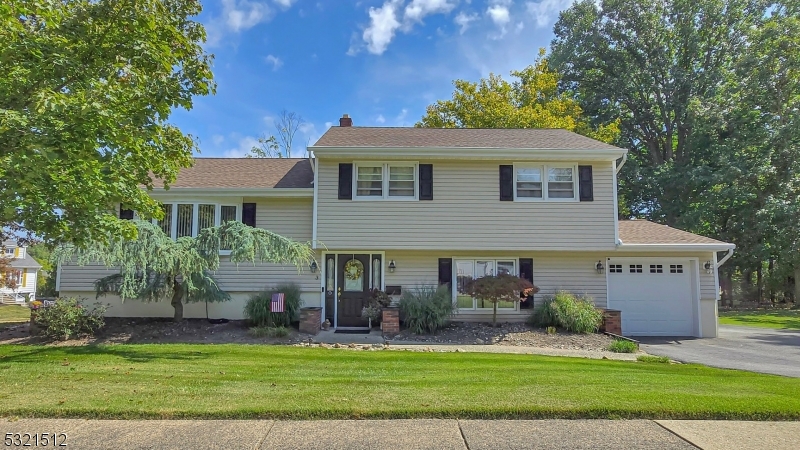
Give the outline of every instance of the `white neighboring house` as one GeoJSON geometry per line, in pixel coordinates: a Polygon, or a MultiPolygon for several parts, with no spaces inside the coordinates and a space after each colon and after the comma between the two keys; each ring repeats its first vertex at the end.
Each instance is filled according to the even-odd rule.
{"type": "Polygon", "coordinates": [[[28,254],[27,247],[23,247],[12,241],[4,241],[2,245],[3,256],[12,259],[10,264],[13,269],[13,275],[18,288],[12,289],[0,285],[0,301],[7,303],[13,302],[20,303],[24,303],[26,295],[32,300],[35,299],[36,294],[37,278],[38,272],[42,266],[37,262],[28,254]]]}

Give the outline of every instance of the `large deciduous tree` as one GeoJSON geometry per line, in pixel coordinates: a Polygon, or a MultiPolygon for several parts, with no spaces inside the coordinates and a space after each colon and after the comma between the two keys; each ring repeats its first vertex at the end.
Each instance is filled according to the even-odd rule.
{"type": "Polygon", "coordinates": [[[439,101],[427,107],[426,113],[416,126],[439,128],[559,128],[572,131],[607,142],[613,142],[618,136],[618,127],[614,120],[596,127],[583,116],[581,107],[571,94],[558,91],[559,74],[550,68],[543,49],[534,64],[520,71],[511,72],[514,82],[505,81],[501,76],[492,74],[478,82],[454,80],[455,89],[452,99],[439,101]]]}
{"type": "Polygon", "coordinates": [[[217,302],[230,300],[230,296],[218,286],[211,273],[219,268],[221,249],[230,249],[230,261],[234,263],[247,262],[268,262],[297,265],[298,270],[309,266],[314,257],[314,253],[309,244],[300,243],[263,229],[250,227],[238,222],[228,222],[220,226],[201,229],[197,237],[183,237],[173,240],[156,225],[145,221],[132,221],[137,230],[137,238],[132,240],[114,236],[92,242],[84,248],[68,245],[55,249],[54,259],[57,264],[73,261],[82,264],[98,262],[110,267],[118,268],[119,272],[97,280],[95,284],[98,297],[109,293],[118,294],[121,299],[137,299],[148,302],[160,301],[169,299],[174,309],[174,320],[178,321],[183,319],[183,303],[200,301],[217,302]]]}
{"type": "Polygon", "coordinates": [[[16,0],[0,3],[0,215],[0,235],[17,226],[48,240],[73,242],[81,245],[110,234],[134,237],[136,230],[132,222],[120,221],[114,213],[114,205],[121,203],[145,218],[161,215],[160,205],[141,188],[173,182],[180,168],[190,166],[197,142],[167,121],[174,108],[191,109],[194,96],[213,93],[211,58],[201,46],[205,39],[204,27],[193,19],[201,10],[200,2],[193,0],[16,0]]]}

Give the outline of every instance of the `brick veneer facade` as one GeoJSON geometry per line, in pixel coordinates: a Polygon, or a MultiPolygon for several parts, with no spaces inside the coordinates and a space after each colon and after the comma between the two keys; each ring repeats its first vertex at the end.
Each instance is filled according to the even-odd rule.
{"type": "Polygon", "coordinates": [[[382,330],[384,335],[392,335],[400,333],[399,318],[399,308],[383,308],[382,313],[382,320],[381,324],[382,330]]]}
{"type": "Polygon", "coordinates": [[[320,329],[322,309],[321,307],[311,307],[307,308],[302,308],[300,312],[299,330],[300,332],[314,335],[318,334],[320,329]]]}
{"type": "Polygon", "coordinates": [[[621,322],[621,311],[616,310],[605,309],[603,312],[603,323],[600,330],[610,333],[618,335],[622,335],[621,322]]]}

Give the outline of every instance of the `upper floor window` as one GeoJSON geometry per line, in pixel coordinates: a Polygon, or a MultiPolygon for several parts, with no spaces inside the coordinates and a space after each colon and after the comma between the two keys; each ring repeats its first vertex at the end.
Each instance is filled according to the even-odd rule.
{"type": "Polygon", "coordinates": [[[577,200],[576,171],[575,166],[569,165],[516,165],[514,176],[515,195],[514,199],[522,201],[529,200],[543,200],[562,201],[577,200]]]}
{"type": "Polygon", "coordinates": [[[196,237],[199,230],[219,225],[225,222],[240,220],[240,205],[224,205],[204,202],[190,203],[163,203],[164,218],[155,222],[167,235],[174,239],[186,236],[196,237]]]}
{"type": "Polygon", "coordinates": [[[356,165],[355,176],[355,198],[364,199],[417,199],[417,166],[413,163],[387,163],[383,164],[366,163],[356,165]]]}
{"type": "Polygon", "coordinates": [[[15,250],[14,248],[6,247],[4,250],[4,252],[5,256],[10,258],[15,256],[15,250]]]}

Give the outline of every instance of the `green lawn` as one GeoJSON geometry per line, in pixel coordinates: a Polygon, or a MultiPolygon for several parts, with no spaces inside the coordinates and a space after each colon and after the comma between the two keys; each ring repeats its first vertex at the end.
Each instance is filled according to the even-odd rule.
{"type": "Polygon", "coordinates": [[[6,325],[10,325],[30,321],[31,311],[27,306],[11,305],[0,305],[0,329],[4,328],[6,325]]]}
{"type": "Polygon", "coordinates": [[[800,330],[800,310],[753,310],[751,311],[728,311],[720,313],[719,323],[729,325],[738,325],[769,328],[780,329],[791,329],[800,330]]]}
{"type": "Polygon", "coordinates": [[[800,419],[800,379],[710,368],[701,366],[502,354],[460,353],[426,353],[391,351],[359,351],[247,345],[150,345],[65,347],[0,345],[0,416],[115,418],[392,418],[429,417],[494,418],[673,418],[800,419]]]}

